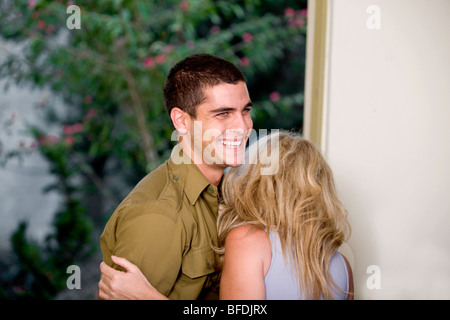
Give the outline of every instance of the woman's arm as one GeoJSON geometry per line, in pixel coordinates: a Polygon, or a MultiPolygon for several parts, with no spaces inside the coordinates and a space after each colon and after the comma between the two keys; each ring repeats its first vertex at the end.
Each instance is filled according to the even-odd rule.
{"type": "Polygon", "coordinates": [[[265,299],[265,289],[264,278],[268,271],[271,259],[271,247],[268,235],[264,230],[247,225],[238,227],[232,230],[227,237],[225,241],[225,250],[224,263],[220,285],[220,299],[229,300],[238,300],[242,299],[247,300],[265,299]]]}
{"type": "Polygon", "coordinates": [[[167,300],[169,299],[157,291],[148,281],[136,265],[133,264],[124,258],[113,256],[111,258],[114,263],[124,268],[126,272],[119,271],[112,268],[103,262],[100,265],[100,269],[102,274],[99,283],[99,298],[106,300],[167,300]]]}

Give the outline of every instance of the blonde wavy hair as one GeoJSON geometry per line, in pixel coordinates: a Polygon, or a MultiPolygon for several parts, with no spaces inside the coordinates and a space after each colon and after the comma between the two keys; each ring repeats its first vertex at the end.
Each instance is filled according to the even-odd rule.
{"type": "Polygon", "coordinates": [[[334,299],[330,287],[338,289],[331,278],[328,268],[333,255],[350,234],[350,226],[347,219],[347,213],[337,196],[332,171],[318,148],[311,142],[292,132],[281,131],[277,134],[268,135],[258,141],[258,149],[252,156],[251,145],[247,151],[247,162],[240,167],[232,168],[225,174],[222,186],[222,199],[220,205],[218,221],[218,246],[215,251],[223,256],[226,237],[232,229],[242,225],[250,225],[270,231],[277,232],[280,238],[285,261],[290,261],[296,273],[299,287],[303,290],[303,296],[309,299],[334,299]],[[260,158],[269,153],[273,161],[278,161],[278,171],[272,174],[261,174],[261,170],[268,166],[261,161],[255,161],[255,157],[260,158]]]}

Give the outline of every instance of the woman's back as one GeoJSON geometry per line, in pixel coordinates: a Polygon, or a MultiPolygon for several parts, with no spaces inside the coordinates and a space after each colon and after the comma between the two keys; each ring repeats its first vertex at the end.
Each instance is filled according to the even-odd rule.
{"type": "MultiPolygon", "coordinates": [[[[295,272],[284,260],[280,240],[278,234],[274,232],[270,232],[269,236],[272,249],[272,257],[269,269],[264,280],[267,300],[293,300],[304,299],[298,285],[295,272]]],[[[331,277],[337,286],[343,291],[334,289],[330,287],[336,300],[345,300],[350,287],[349,278],[349,271],[343,256],[337,252],[332,256],[329,267],[329,270],[331,277]]]]}

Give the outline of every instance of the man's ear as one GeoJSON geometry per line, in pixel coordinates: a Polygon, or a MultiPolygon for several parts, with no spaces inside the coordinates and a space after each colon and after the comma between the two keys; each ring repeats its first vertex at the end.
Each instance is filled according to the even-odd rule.
{"type": "Polygon", "coordinates": [[[188,121],[190,117],[188,113],[185,112],[179,108],[176,107],[172,109],[170,113],[170,117],[175,128],[180,134],[185,134],[188,132],[189,128],[189,121],[188,121]]]}

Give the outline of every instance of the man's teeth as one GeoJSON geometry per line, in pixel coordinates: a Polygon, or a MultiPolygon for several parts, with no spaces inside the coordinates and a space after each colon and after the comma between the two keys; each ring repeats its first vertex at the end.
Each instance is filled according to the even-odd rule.
{"type": "Polygon", "coordinates": [[[223,144],[228,147],[237,147],[241,145],[242,141],[242,140],[238,141],[223,141],[223,144]]]}

